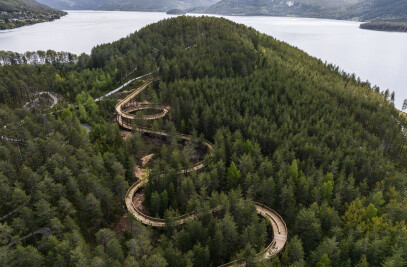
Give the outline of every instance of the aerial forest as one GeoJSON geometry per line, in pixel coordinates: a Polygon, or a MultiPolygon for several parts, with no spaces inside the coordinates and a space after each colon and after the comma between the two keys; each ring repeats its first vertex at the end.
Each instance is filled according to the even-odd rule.
{"type": "Polygon", "coordinates": [[[239,259],[252,266],[407,266],[407,118],[394,105],[395,94],[379,88],[282,42],[247,27],[221,18],[180,16],[158,22],[115,42],[95,47],[90,54],[74,55],[49,51],[29,54],[36,64],[20,55],[1,53],[0,75],[0,266],[217,266],[239,259]],[[128,93],[143,84],[143,79],[133,80],[121,92],[98,99],[123,84],[145,74],[151,83],[136,100],[169,107],[167,117],[154,121],[134,120],[134,125],[169,132],[167,138],[149,136],[136,131],[127,132],[116,123],[115,104],[128,93]],[[166,220],[166,227],[159,229],[143,225],[127,211],[124,200],[127,191],[134,182],[141,165],[151,169],[141,200],[146,214],[166,220]],[[272,229],[265,219],[257,214],[254,203],[261,203],[277,211],[288,226],[288,240],[282,252],[267,261],[258,261],[255,256],[271,242],[272,229]],[[195,211],[196,218],[182,225],[173,225],[174,218],[195,211]],[[204,169],[187,174],[179,171],[201,160],[205,162],[204,169]],[[50,108],[51,98],[47,95],[38,96],[40,92],[49,92],[58,97],[58,103],[50,108]],[[213,144],[212,155],[200,144],[205,139],[213,144]],[[190,141],[180,140],[180,134],[193,136],[190,141]],[[147,155],[154,155],[144,166],[143,158],[147,155]]]}

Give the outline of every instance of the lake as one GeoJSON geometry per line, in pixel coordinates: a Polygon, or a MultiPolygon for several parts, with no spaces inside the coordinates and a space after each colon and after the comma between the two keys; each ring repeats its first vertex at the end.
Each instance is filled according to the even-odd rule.
{"type": "MultiPolygon", "coordinates": [[[[396,92],[396,106],[400,109],[403,100],[407,98],[407,33],[399,33],[368,31],[359,29],[360,23],[356,22],[301,18],[225,16],[227,19],[250,26],[260,31],[299,48],[311,55],[338,66],[343,70],[350,73],[354,73],[363,80],[368,80],[373,85],[378,85],[382,90],[389,89],[396,92]]],[[[147,25],[172,16],[163,13],[143,12],[70,11],[68,15],[59,20],[49,23],[43,23],[17,29],[0,31],[0,50],[5,50],[21,52],[52,49],[58,51],[66,51],[78,54],[83,53],[90,53],[93,46],[117,40],[147,25]]]]}

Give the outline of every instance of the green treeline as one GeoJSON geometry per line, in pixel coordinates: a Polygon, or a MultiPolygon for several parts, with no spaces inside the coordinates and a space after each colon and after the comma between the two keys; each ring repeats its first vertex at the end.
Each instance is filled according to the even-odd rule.
{"type": "Polygon", "coordinates": [[[169,9],[166,13],[168,14],[175,15],[184,15],[186,14],[184,10],[180,9],[172,9],[170,11],[169,9]]]}
{"type": "Polygon", "coordinates": [[[407,22],[370,22],[368,23],[364,23],[360,25],[360,28],[363,29],[373,30],[382,31],[388,31],[403,32],[407,32],[407,22]]]}
{"type": "MultiPolygon", "coordinates": [[[[394,107],[394,95],[371,86],[286,44],[241,25],[219,18],[178,17],[156,23],[112,44],[95,47],[90,55],[80,55],[76,62],[39,65],[7,65],[0,68],[0,135],[23,141],[19,143],[0,141],[0,265],[32,266],[216,266],[234,259],[245,259],[249,266],[405,266],[407,262],[407,211],[406,132],[407,122],[394,107]],[[92,100],[135,76],[156,70],[156,81],[137,99],[172,107],[166,119],[147,123],[136,118],[135,125],[165,130],[170,136],[165,139],[134,133],[124,141],[114,118],[115,95],[97,104],[92,100]],[[155,154],[147,165],[153,169],[144,192],[144,209],[149,215],[164,218],[168,225],[162,230],[145,227],[126,214],[123,198],[129,186],[135,182],[134,172],[141,163],[141,157],[155,154]],[[268,245],[272,237],[266,221],[257,216],[253,201],[262,203],[278,211],[287,223],[289,239],[284,251],[269,262],[254,262],[254,255],[268,245]],[[63,96],[65,101],[59,104],[47,115],[21,108],[33,92],[51,91],[63,96]],[[190,212],[201,214],[197,219],[179,227],[173,226],[174,218],[190,212]],[[177,174],[180,170],[203,159],[206,169],[189,175],[177,174]],[[214,155],[210,158],[200,142],[204,138],[214,143],[214,155]],[[26,235],[45,227],[53,233],[49,238],[40,234],[21,240],[26,235]],[[180,141],[176,133],[192,134],[193,138],[187,142],[180,141]],[[80,127],[82,122],[91,126],[90,134],[80,127]]],[[[126,89],[136,88],[142,82],[136,82],[126,89]]]]}

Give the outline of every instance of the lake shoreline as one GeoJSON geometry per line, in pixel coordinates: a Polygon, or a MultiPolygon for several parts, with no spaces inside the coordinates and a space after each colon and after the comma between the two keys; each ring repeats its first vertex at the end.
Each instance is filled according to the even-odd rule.
{"type": "Polygon", "coordinates": [[[368,30],[380,31],[389,32],[407,32],[407,22],[388,22],[384,21],[382,22],[372,22],[362,23],[360,26],[361,29],[368,30]]]}
{"type": "MultiPolygon", "coordinates": [[[[401,108],[402,102],[407,96],[404,86],[407,82],[407,78],[403,70],[407,69],[407,62],[402,59],[407,58],[407,35],[403,33],[392,33],[363,30],[359,28],[361,22],[339,20],[284,17],[256,16],[251,17],[243,16],[225,16],[213,15],[217,17],[222,17],[253,28],[261,33],[266,34],[300,49],[312,56],[320,59],[324,62],[337,66],[346,73],[353,73],[363,81],[368,81],[384,90],[396,91],[396,106],[401,108]]],[[[168,15],[163,12],[154,12],[88,11],[82,10],[80,11],[69,11],[68,15],[51,23],[43,23],[7,31],[0,31],[0,50],[16,52],[22,54],[28,51],[50,50],[67,52],[78,55],[85,53],[89,55],[94,46],[114,42],[131,34],[150,24],[176,16],[168,15]]],[[[208,16],[208,14],[187,14],[191,16],[208,16]]]]}

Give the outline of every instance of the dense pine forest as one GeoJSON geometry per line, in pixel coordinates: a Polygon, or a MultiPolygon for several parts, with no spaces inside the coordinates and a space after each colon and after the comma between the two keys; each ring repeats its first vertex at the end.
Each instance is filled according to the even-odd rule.
{"type": "MultiPolygon", "coordinates": [[[[381,90],[280,41],[249,28],[220,18],[182,16],[156,23],[114,43],[95,47],[90,55],[68,56],[69,60],[51,60],[58,54],[48,51],[49,59],[40,65],[22,64],[8,55],[6,64],[0,68],[0,266],[217,266],[236,259],[244,259],[247,266],[405,266],[407,262],[407,198],[405,193],[407,189],[407,120],[394,106],[394,93],[381,90]],[[93,101],[134,77],[152,72],[151,83],[137,100],[171,107],[167,117],[153,122],[134,120],[136,125],[169,132],[167,139],[123,131],[115,121],[115,105],[127,92],[114,94],[98,102],[93,101]],[[148,215],[165,219],[167,226],[162,230],[143,225],[127,212],[123,200],[144,156],[155,154],[146,166],[151,168],[150,179],[143,193],[143,206],[148,215]],[[270,225],[255,213],[254,202],[260,202],[276,210],[284,219],[288,227],[289,239],[283,251],[268,262],[257,261],[253,256],[270,243],[270,225]],[[52,109],[46,109],[46,99],[30,110],[26,104],[45,91],[58,95],[59,101],[52,109]],[[201,159],[205,161],[205,169],[190,174],[180,174],[179,170],[201,159]],[[173,226],[174,217],[196,211],[197,218],[181,226],[173,226]],[[212,157],[198,145],[203,138],[215,144],[212,157]],[[194,136],[190,142],[182,142],[177,136],[182,133],[194,136]],[[223,207],[215,212],[207,212],[218,205],[223,207]]],[[[129,91],[141,85],[142,80],[135,80],[122,91],[129,91]]]]}

